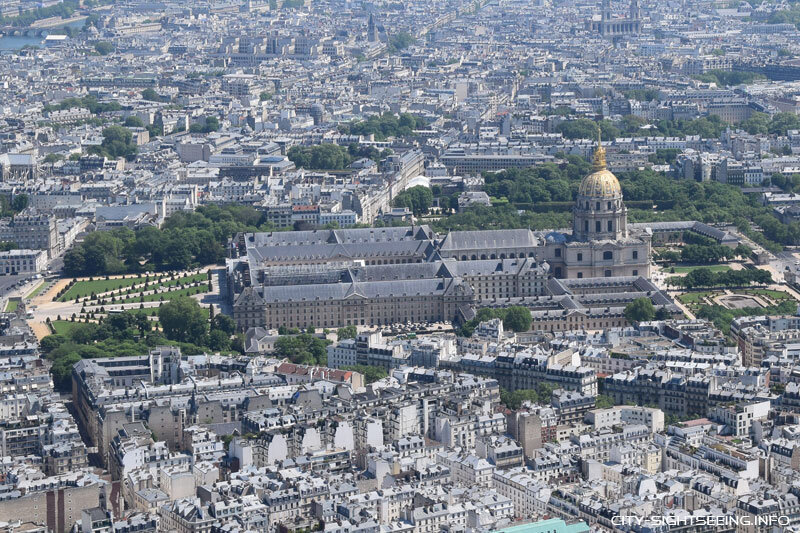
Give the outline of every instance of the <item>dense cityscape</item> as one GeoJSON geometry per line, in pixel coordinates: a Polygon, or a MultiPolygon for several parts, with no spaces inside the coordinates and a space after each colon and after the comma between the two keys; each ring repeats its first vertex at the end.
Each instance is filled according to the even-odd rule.
{"type": "Polygon", "coordinates": [[[800,533],[800,0],[190,0],[0,0],[0,533],[590,533],[800,533]]]}

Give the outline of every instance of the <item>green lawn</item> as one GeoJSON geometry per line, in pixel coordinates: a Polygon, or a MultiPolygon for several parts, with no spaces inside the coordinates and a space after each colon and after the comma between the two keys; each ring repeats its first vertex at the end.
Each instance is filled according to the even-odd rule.
{"type": "Polygon", "coordinates": [[[122,300],[119,299],[115,302],[108,305],[124,303],[142,302],[140,301],[149,302],[160,301],[162,297],[166,301],[181,296],[190,296],[196,294],[208,292],[208,287],[206,283],[198,287],[188,287],[167,292],[148,294],[142,298],[138,296],[132,296],[122,300]]]}
{"type": "Polygon", "coordinates": [[[676,297],[685,305],[691,306],[694,305],[699,305],[704,298],[714,294],[713,292],[691,292],[685,293],[676,297]]]}
{"type": "Polygon", "coordinates": [[[6,305],[5,312],[12,312],[16,311],[19,305],[19,301],[17,300],[9,300],[6,305]]]}
{"type": "Polygon", "coordinates": [[[57,320],[55,321],[51,321],[51,326],[56,334],[66,335],[70,333],[75,327],[81,324],[80,322],[74,322],[62,320],[57,320]]]}
{"type": "Polygon", "coordinates": [[[701,268],[705,268],[715,273],[731,270],[730,266],[724,265],[713,265],[707,266],[700,265],[696,266],[685,266],[665,267],[664,271],[668,273],[672,273],[673,268],[675,273],[688,273],[696,269],[701,268]]]}
{"type": "Polygon", "coordinates": [[[120,288],[120,286],[125,287],[129,287],[138,283],[142,283],[147,279],[144,277],[136,277],[134,278],[119,279],[84,281],[79,281],[72,285],[58,300],[62,302],[71,301],[77,298],[81,298],[89,296],[93,293],[100,293],[120,288]]]}
{"type": "Polygon", "coordinates": [[[769,297],[775,300],[791,300],[793,299],[791,295],[783,291],[772,290],[768,289],[750,289],[743,291],[746,294],[757,295],[761,295],[769,297]]]}
{"type": "MultiPolygon", "coordinates": [[[[81,298],[89,296],[93,293],[99,294],[110,291],[118,291],[121,287],[124,289],[137,285],[145,283],[147,277],[138,277],[134,278],[86,281],[81,281],[77,282],[63,295],[59,299],[59,301],[73,301],[76,297],[81,298]]],[[[174,280],[166,280],[160,284],[154,281],[155,277],[151,275],[150,289],[158,287],[170,287],[178,285],[182,283],[189,283],[197,281],[207,281],[207,273],[199,273],[191,275],[180,277],[174,280]]]]}
{"type": "Polygon", "coordinates": [[[28,298],[32,298],[36,296],[43,291],[44,287],[45,288],[47,284],[48,283],[43,281],[43,282],[34,289],[27,297],[28,298]]]}

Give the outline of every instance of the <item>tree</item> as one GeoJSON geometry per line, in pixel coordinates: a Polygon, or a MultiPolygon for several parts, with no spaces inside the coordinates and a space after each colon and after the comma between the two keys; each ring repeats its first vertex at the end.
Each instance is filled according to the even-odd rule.
{"type": "Polygon", "coordinates": [[[201,122],[191,124],[190,129],[190,133],[208,133],[220,130],[220,125],[218,119],[215,117],[210,116],[208,117],[204,117],[201,122]]]}
{"type": "Polygon", "coordinates": [[[331,341],[321,339],[307,333],[291,336],[283,336],[276,341],[275,346],[275,353],[280,357],[284,357],[289,358],[291,362],[300,364],[315,365],[324,365],[327,360],[327,346],[331,341]]]}
{"type": "Polygon", "coordinates": [[[530,329],[532,318],[530,311],[527,307],[519,306],[511,306],[505,310],[505,315],[503,319],[503,328],[516,332],[524,332],[530,329]]]}
{"type": "Polygon", "coordinates": [[[230,336],[223,331],[219,329],[214,329],[209,333],[208,338],[208,346],[216,351],[227,351],[230,347],[230,336]]]}
{"type": "Polygon", "coordinates": [[[382,367],[369,365],[351,365],[343,368],[343,369],[360,373],[364,376],[366,384],[370,384],[374,382],[387,377],[388,375],[387,371],[382,367]]]}
{"type": "Polygon", "coordinates": [[[407,32],[401,31],[389,37],[389,47],[395,51],[403,50],[416,42],[416,39],[407,32]]]}
{"type": "Polygon", "coordinates": [[[749,247],[745,245],[740,243],[734,250],[734,254],[739,257],[744,258],[748,258],[752,255],[752,251],[749,247]]]}
{"type": "Polygon", "coordinates": [[[348,153],[347,148],[333,144],[327,143],[314,146],[292,146],[287,153],[287,157],[299,168],[312,169],[339,170],[346,168],[353,160],[352,156],[348,153]]]}
{"type": "Polygon", "coordinates": [[[64,273],[70,276],[80,276],[86,271],[85,254],[83,246],[74,246],[64,255],[64,273]]]}
{"type": "Polygon", "coordinates": [[[650,298],[644,297],[636,299],[625,307],[624,314],[625,318],[631,323],[651,321],[654,319],[656,314],[655,309],[650,298]]]}
{"type": "Polygon", "coordinates": [[[558,125],[556,130],[568,139],[596,139],[598,134],[598,128],[597,123],[589,119],[579,118],[581,119],[569,120],[565,121],[558,125]]]}
{"type": "Polygon", "coordinates": [[[27,194],[22,193],[22,194],[15,195],[12,201],[12,209],[16,212],[20,212],[24,210],[29,204],[29,198],[27,194]]]}
{"type": "Polygon", "coordinates": [[[192,298],[183,296],[171,300],[160,307],[158,311],[159,321],[164,331],[165,336],[169,339],[184,342],[195,342],[204,337],[208,329],[207,312],[192,298]]]}
{"type": "Polygon", "coordinates": [[[598,409],[606,409],[614,406],[615,405],[614,401],[612,397],[607,395],[600,394],[596,396],[595,407],[598,409]]]}
{"type": "Polygon", "coordinates": [[[414,134],[413,130],[422,129],[426,128],[426,123],[424,119],[407,113],[402,113],[398,115],[387,112],[381,115],[374,115],[365,120],[342,125],[339,128],[342,133],[346,133],[363,136],[373,135],[376,141],[384,141],[388,137],[392,136],[397,137],[412,137],[414,134]]]}
{"type": "Polygon", "coordinates": [[[141,94],[143,99],[146,100],[156,102],[161,102],[169,99],[164,97],[159,94],[152,88],[145,88],[141,94]]]}
{"type": "Polygon", "coordinates": [[[138,116],[131,116],[127,117],[124,123],[124,127],[132,127],[141,128],[146,127],[144,123],[138,116]]]}
{"type": "Polygon", "coordinates": [[[397,195],[394,200],[395,207],[408,207],[417,217],[427,213],[432,205],[433,201],[433,194],[429,188],[424,186],[418,185],[405,190],[397,195]]]}
{"type": "Polygon", "coordinates": [[[137,152],[137,147],[132,141],[132,134],[130,130],[121,126],[111,126],[102,130],[103,140],[100,147],[95,146],[91,148],[92,152],[114,159],[122,157],[132,160],[135,156],[137,152]]]}
{"type": "Polygon", "coordinates": [[[357,330],[356,326],[352,325],[348,325],[340,328],[337,331],[337,340],[341,341],[345,339],[354,339],[357,335],[357,330]]]}
{"type": "Polygon", "coordinates": [[[94,44],[94,48],[96,52],[102,56],[106,56],[114,51],[114,46],[111,42],[105,41],[99,41],[94,44]]]}
{"type": "Polygon", "coordinates": [[[74,364],[81,360],[81,356],[77,353],[71,352],[57,360],[52,366],[51,371],[54,385],[57,390],[65,392],[71,390],[71,374],[74,364]]]}
{"type": "Polygon", "coordinates": [[[222,314],[216,314],[211,320],[211,330],[219,330],[225,333],[230,336],[234,334],[236,329],[236,325],[233,319],[229,316],[222,314]]]}

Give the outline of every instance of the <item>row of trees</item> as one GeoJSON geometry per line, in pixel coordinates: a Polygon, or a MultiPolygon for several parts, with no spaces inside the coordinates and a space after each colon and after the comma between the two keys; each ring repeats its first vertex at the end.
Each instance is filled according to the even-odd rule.
{"type": "MultiPolygon", "coordinates": [[[[629,222],[696,220],[711,224],[723,222],[732,223],[741,231],[760,245],[772,251],[780,251],[782,245],[800,245],[800,224],[793,222],[785,225],[773,215],[770,209],[759,204],[757,198],[745,196],[740,188],[714,181],[698,182],[691,180],[676,180],[650,170],[619,173],[619,178],[628,207],[629,222]],[[632,206],[633,202],[645,202],[660,206],[658,210],[647,208],[639,209],[632,206]],[[751,220],[761,228],[761,232],[752,229],[751,220]]],[[[505,192],[515,198],[525,199],[529,197],[534,204],[554,199],[551,190],[563,189],[565,184],[573,194],[586,167],[576,163],[575,156],[570,156],[563,165],[543,165],[534,169],[521,169],[487,175],[487,189],[496,195],[505,192]],[[561,185],[549,184],[552,179],[564,181],[561,185]],[[568,176],[552,173],[551,169],[566,172],[568,176]],[[538,192],[543,188],[548,191],[548,195],[538,192]]],[[[515,228],[530,228],[535,230],[569,227],[571,217],[562,204],[554,204],[554,211],[541,213],[527,211],[520,213],[514,206],[474,207],[439,220],[433,224],[438,231],[515,228]]]]}
{"type": "Polygon", "coordinates": [[[680,137],[698,135],[704,138],[718,138],[728,126],[717,114],[690,120],[661,120],[653,122],[651,127],[644,131],[642,127],[652,124],[645,119],[637,116],[628,115],[617,121],[612,121],[605,119],[597,121],[586,118],[580,118],[570,119],[560,123],[556,128],[556,132],[560,133],[567,139],[597,139],[598,128],[604,140],[613,140],[621,136],[647,135],[652,136],[676,136],[680,137]]]}
{"type": "Polygon", "coordinates": [[[711,70],[702,74],[694,76],[695,79],[709,83],[715,83],[720,87],[734,86],[744,84],[750,84],[756,81],[765,79],[764,75],[752,72],[736,71],[711,70]]]}
{"type": "Polygon", "coordinates": [[[192,266],[218,263],[224,259],[228,239],[236,233],[244,231],[269,231],[274,229],[266,220],[265,215],[247,206],[201,206],[194,212],[178,212],[169,217],[160,228],[148,226],[135,231],[125,228],[88,234],[84,241],[73,246],[64,256],[64,271],[66,275],[75,277],[171,270],[184,270],[192,266]]]}
{"type": "Polygon", "coordinates": [[[366,158],[377,162],[393,153],[391,149],[380,150],[373,146],[364,146],[353,143],[346,147],[328,143],[314,146],[294,146],[289,149],[287,156],[298,168],[317,170],[343,170],[356,160],[366,158]]]}
{"type": "Polygon", "coordinates": [[[10,25],[18,27],[26,27],[39,20],[52,17],[60,17],[67,18],[71,16],[79,6],[80,2],[77,0],[63,0],[62,2],[49,6],[31,10],[14,17],[0,17],[0,23],[4,25],[10,25]]]}
{"type": "Polygon", "coordinates": [[[691,271],[685,276],[681,277],[677,276],[668,278],[667,283],[671,285],[683,287],[689,289],[704,287],[738,287],[747,286],[752,283],[764,285],[773,283],[772,275],[768,271],[760,269],[730,270],[719,272],[715,272],[708,268],[698,268],[691,271]]]}
{"type": "Polygon", "coordinates": [[[717,244],[710,245],[688,244],[681,249],[680,255],[681,261],[689,263],[701,264],[710,263],[718,263],[724,260],[733,259],[737,255],[734,250],[726,246],[717,244]]]}
{"type": "Polygon", "coordinates": [[[793,113],[785,112],[777,113],[771,116],[769,114],[758,112],[754,112],[749,118],[739,124],[740,127],[751,134],[772,134],[785,136],[789,130],[800,128],[800,117],[793,113]]]}
{"type": "Polygon", "coordinates": [[[339,127],[340,132],[353,135],[359,135],[363,136],[374,135],[375,141],[384,141],[389,137],[412,137],[414,129],[422,129],[426,127],[426,123],[424,119],[415,116],[408,113],[402,113],[398,115],[387,112],[381,115],[372,115],[367,120],[363,121],[350,122],[339,127]]]}
{"type": "Polygon", "coordinates": [[[533,167],[523,168],[513,168],[504,171],[484,174],[485,185],[484,190],[491,198],[505,198],[514,203],[563,202],[572,201],[576,195],[579,184],[583,177],[591,171],[591,167],[587,161],[579,156],[565,156],[565,163],[561,165],[553,163],[547,163],[533,167]]]}
{"type": "MultiPolygon", "coordinates": [[[[557,126],[555,131],[570,139],[596,139],[599,128],[603,139],[612,140],[620,136],[646,135],[655,136],[676,136],[680,137],[698,135],[704,138],[718,138],[729,125],[716,115],[688,120],[660,120],[652,122],[637,116],[627,115],[616,121],[604,119],[596,121],[588,118],[575,118],[564,121],[557,126]],[[647,125],[652,125],[646,132],[641,128],[647,125]]],[[[771,115],[755,111],[751,117],[739,123],[739,127],[752,134],[771,134],[785,136],[789,130],[800,129],[800,117],[791,112],[782,112],[771,115]]],[[[726,72],[717,74],[702,75],[710,81],[716,80],[722,85],[728,85],[730,81],[749,79],[756,74],[735,72],[726,72]],[[725,82],[719,80],[720,75],[725,82]]],[[[652,97],[652,92],[646,94],[652,97]]]]}
{"type": "Polygon", "coordinates": [[[90,95],[78,98],[74,97],[67,98],[56,104],[48,104],[43,107],[43,112],[49,112],[57,110],[63,110],[75,108],[86,108],[93,114],[118,111],[122,109],[119,103],[115,102],[99,102],[95,96],[90,95]]]}

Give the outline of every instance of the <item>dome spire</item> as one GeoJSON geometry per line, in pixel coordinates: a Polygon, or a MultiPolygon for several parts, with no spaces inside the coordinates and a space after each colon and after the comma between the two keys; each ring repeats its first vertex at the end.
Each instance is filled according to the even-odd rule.
{"type": "Polygon", "coordinates": [[[593,164],[593,171],[598,172],[596,171],[605,170],[607,166],[606,163],[606,157],[605,150],[602,145],[601,134],[601,129],[598,127],[597,147],[594,153],[593,164]]]}

